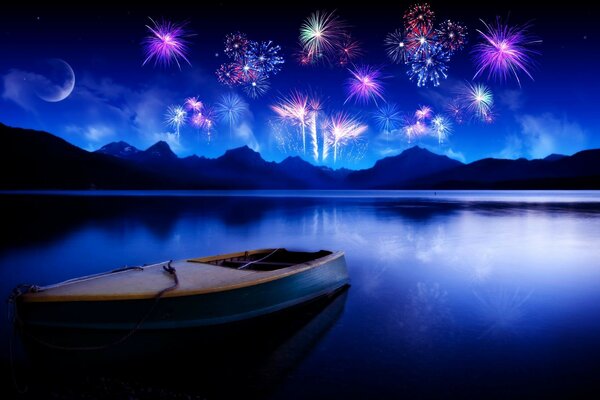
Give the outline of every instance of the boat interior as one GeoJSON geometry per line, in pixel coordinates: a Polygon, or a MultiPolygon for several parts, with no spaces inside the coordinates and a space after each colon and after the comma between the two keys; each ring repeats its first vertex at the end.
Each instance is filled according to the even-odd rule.
{"type": "Polygon", "coordinates": [[[269,249],[257,251],[249,251],[221,256],[193,259],[187,260],[193,262],[207,263],[230,268],[260,271],[272,271],[311,261],[332,254],[332,252],[323,250],[316,252],[307,252],[289,251],[285,249],[269,249]]]}

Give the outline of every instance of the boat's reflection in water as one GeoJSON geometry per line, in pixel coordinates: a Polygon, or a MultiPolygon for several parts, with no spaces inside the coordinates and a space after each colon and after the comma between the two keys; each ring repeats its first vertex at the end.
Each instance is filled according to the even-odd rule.
{"type": "Polygon", "coordinates": [[[156,332],[139,331],[122,343],[102,350],[92,351],[51,349],[39,343],[38,339],[66,346],[92,346],[115,342],[124,333],[106,333],[102,334],[70,331],[34,332],[35,339],[24,336],[31,372],[28,376],[29,394],[34,398],[226,398],[241,396],[248,398],[266,398],[302,360],[335,323],[343,312],[348,290],[344,288],[337,293],[280,313],[218,328],[189,329],[156,332]]]}

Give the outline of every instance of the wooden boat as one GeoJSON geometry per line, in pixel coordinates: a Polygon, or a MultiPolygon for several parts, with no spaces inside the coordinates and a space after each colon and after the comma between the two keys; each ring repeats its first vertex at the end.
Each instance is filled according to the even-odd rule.
{"type": "Polygon", "coordinates": [[[18,322],[25,326],[94,329],[160,329],[216,325],[243,320],[275,312],[333,293],[348,283],[348,275],[343,252],[320,251],[316,252],[301,252],[282,249],[264,249],[215,256],[166,262],[140,267],[130,267],[80,278],[44,287],[33,287],[16,297],[16,314],[18,322]]]}

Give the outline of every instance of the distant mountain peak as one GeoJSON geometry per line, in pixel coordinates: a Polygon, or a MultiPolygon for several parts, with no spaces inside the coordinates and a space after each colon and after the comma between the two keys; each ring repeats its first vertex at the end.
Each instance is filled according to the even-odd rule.
{"type": "Polygon", "coordinates": [[[246,145],[237,148],[229,149],[220,157],[218,159],[223,161],[232,162],[252,162],[252,163],[264,161],[260,154],[250,148],[246,145]]]}
{"type": "Polygon", "coordinates": [[[553,153],[544,158],[544,160],[549,161],[556,161],[564,158],[568,156],[560,154],[553,153]]]}
{"type": "Polygon", "coordinates": [[[161,140],[157,142],[144,151],[144,154],[153,158],[168,159],[173,159],[178,158],[176,154],[172,151],[167,142],[161,140]]]}
{"type": "Polygon", "coordinates": [[[127,159],[140,153],[140,150],[124,141],[119,141],[115,142],[112,142],[106,145],[95,151],[97,153],[109,155],[116,157],[123,158],[127,159]]]}

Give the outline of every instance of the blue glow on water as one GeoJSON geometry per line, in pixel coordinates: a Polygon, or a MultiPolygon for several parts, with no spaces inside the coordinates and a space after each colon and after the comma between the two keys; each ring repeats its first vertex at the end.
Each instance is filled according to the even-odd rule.
{"type": "Polygon", "coordinates": [[[5,297],[14,285],[24,282],[44,284],[124,266],[263,247],[283,247],[312,250],[325,249],[345,250],[352,283],[343,313],[290,374],[271,391],[275,398],[302,398],[332,396],[367,397],[371,394],[419,396],[503,394],[569,393],[577,387],[596,388],[593,377],[600,371],[600,248],[600,192],[430,192],[238,192],[225,197],[222,192],[200,193],[163,192],[129,193],[72,193],[68,196],[1,196],[3,217],[12,236],[0,246],[0,288],[5,297]]]}

